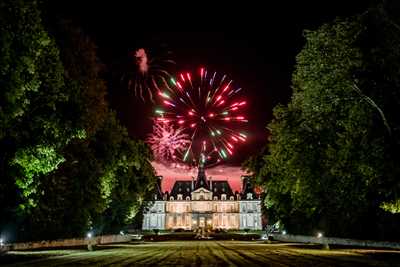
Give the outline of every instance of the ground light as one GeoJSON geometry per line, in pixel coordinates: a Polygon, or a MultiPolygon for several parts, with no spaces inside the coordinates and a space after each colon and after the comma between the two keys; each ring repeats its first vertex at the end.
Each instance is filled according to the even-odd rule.
{"type": "Polygon", "coordinates": [[[93,236],[92,232],[88,232],[87,234],[87,238],[91,238],[93,236]]]}
{"type": "Polygon", "coordinates": [[[317,233],[317,238],[322,238],[323,236],[324,235],[320,232],[317,233]]]}
{"type": "Polygon", "coordinates": [[[286,230],[283,230],[282,233],[284,235],[288,234],[287,233],[286,230]]]}
{"type": "Polygon", "coordinates": [[[2,238],[0,238],[0,246],[3,246],[4,244],[4,239],[2,238]]]}

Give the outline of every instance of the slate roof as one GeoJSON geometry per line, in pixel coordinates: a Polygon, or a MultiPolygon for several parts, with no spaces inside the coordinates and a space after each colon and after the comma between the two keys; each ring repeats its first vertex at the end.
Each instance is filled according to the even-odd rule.
{"type": "MultiPolygon", "coordinates": [[[[171,196],[177,199],[178,194],[182,194],[182,198],[184,201],[187,197],[191,197],[192,191],[196,190],[202,187],[213,192],[213,199],[216,195],[220,201],[222,194],[226,194],[227,200],[232,196],[237,200],[236,196],[239,192],[233,192],[227,180],[223,181],[224,180],[211,181],[211,187],[210,185],[210,181],[206,176],[204,169],[200,167],[198,175],[196,181],[184,180],[179,180],[175,182],[170,192],[165,192],[165,194],[162,194],[160,187],[157,193],[161,200],[163,195],[167,198],[167,200],[171,196]]],[[[257,198],[251,181],[251,176],[242,176],[242,191],[240,194],[242,199],[246,199],[248,193],[253,193],[253,199],[257,198]]]]}
{"type": "Polygon", "coordinates": [[[248,193],[251,193],[253,197],[253,199],[256,198],[256,194],[254,189],[255,189],[251,181],[252,181],[252,177],[250,176],[242,176],[242,199],[246,199],[248,193]]]}
{"type": "Polygon", "coordinates": [[[212,187],[213,197],[217,195],[219,200],[221,198],[221,194],[225,194],[227,195],[227,199],[229,199],[230,196],[234,196],[234,194],[228,182],[226,181],[212,181],[212,187]]]}
{"type": "Polygon", "coordinates": [[[192,187],[192,181],[176,181],[169,195],[169,196],[173,196],[176,200],[178,194],[182,194],[184,200],[187,196],[191,197],[192,187]]]}
{"type": "MultiPolygon", "coordinates": [[[[191,192],[197,189],[192,190],[192,181],[176,181],[169,195],[169,196],[173,196],[176,200],[178,194],[182,194],[184,200],[187,196],[191,197],[191,192]]],[[[227,181],[212,181],[212,188],[213,189],[209,190],[213,192],[213,197],[217,196],[219,200],[221,198],[221,194],[226,194],[228,200],[230,196],[235,196],[235,195],[227,181]]],[[[209,181],[207,184],[207,188],[205,187],[208,191],[209,185],[209,181]]]]}

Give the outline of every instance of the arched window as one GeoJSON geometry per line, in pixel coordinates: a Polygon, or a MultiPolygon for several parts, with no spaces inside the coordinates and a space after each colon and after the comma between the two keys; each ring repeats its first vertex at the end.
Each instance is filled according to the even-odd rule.
{"type": "Polygon", "coordinates": [[[187,201],[190,201],[190,197],[188,195],[186,198],[187,201]]]}
{"type": "Polygon", "coordinates": [[[214,196],[213,199],[214,201],[218,200],[218,196],[214,196]]]}
{"type": "Polygon", "coordinates": [[[172,195],[170,198],[170,201],[173,201],[174,199],[174,197],[172,195]]]}
{"type": "Polygon", "coordinates": [[[232,196],[230,196],[230,200],[234,200],[234,197],[232,196]]]}

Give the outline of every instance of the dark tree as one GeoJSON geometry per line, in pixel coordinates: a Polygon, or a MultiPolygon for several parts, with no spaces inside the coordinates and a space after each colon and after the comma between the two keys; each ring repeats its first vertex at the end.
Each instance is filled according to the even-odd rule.
{"type": "Polygon", "coordinates": [[[0,84],[1,88],[0,97],[0,176],[2,180],[0,186],[1,223],[14,220],[29,215],[31,208],[36,207],[39,194],[40,177],[53,171],[65,160],[61,153],[61,149],[73,139],[84,137],[85,133],[83,128],[78,127],[72,122],[66,119],[62,111],[70,96],[65,89],[63,66],[59,55],[59,51],[54,41],[44,28],[36,1],[7,1],[0,2],[0,84]]]}
{"type": "Polygon", "coordinates": [[[106,99],[107,88],[102,75],[103,65],[99,62],[94,43],[78,28],[67,22],[57,19],[56,23],[47,21],[48,27],[44,24],[36,1],[6,1],[0,2],[0,84],[2,89],[0,93],[0,191],[0,226],[13,225],[17,234],[7,239],[51,239],[83,236],[88,229],[93,228],[99,233],[129,224],[143,207],[143,201],[154,189],[155,182],[154,171],[150,163],[151,154],[143,142],[132,140],[117,119],[115,113],[109,110],[106,99]]]}
{"type": "Polygon", "coordinates": [[[293,96],[288,106],[279,106],[274,109],[275,119],[268,126],[271,131],[271,139],[260,175],[265,177],[265,188],[267,193],[265,205],[276,212],[278,216],[290,231],[301,233],[322,230],[328,235],[374,238],[394,238],[400,234],[394,225],[399,222],[399,217],[386,211],[395,212],[398,205],[399,182],[397,178],[400,170],[396,161],[399,157],[400,131],[400,122],[396,112],[400,104],[400,33],[396,17],[388,13],[390,8],[384,5],[380,5],[358,16],[346,19],[338,19],[332,23],[324,25],[315,31],[305,31],[306,45],[297,57],[296,69],[293,75],[293,96]]]}

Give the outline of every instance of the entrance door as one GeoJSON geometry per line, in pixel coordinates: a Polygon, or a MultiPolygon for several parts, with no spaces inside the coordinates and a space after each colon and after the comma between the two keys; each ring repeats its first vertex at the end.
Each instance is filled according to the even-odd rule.
{"type": "Polygon", "coordinates": [[[205,226],[205,218],[203,217],[199,217],[199,227],[200,227],[204,228],[205,226]]]}

